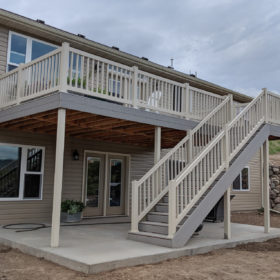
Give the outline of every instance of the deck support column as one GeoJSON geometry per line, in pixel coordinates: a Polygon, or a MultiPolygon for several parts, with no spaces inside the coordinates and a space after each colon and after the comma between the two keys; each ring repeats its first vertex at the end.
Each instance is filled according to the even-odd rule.
{"type": "Polygon", "coordinates": [[[161,127],[155,127],[155,131],[154,144],[154,164],[155,164],[160,160],[161,154],[161,127]]]}
{"type": "Polygon", "coordinates": [[[269,189],[269,143],[268,139],[264,142],[263,147],[263,181],[264,179],[263,186],[263,197],[264,217],[264,231],[265,233],[269,233],[270,229],[270,208],[269,189]]]}
{"type": "Polygon", "coordinates": [[[232,189],[228,188],[224,195],[224,238],[227,239],[231,239],[231,203],[230,198],[231,190],[232,189]]]}
{"type": "Polygon", "coordinates": [[[61,206],[62,187],[63,177],[63,167],[64,153],[65,135],[66,109],[59,109],[58,111],[57,124],[56,143],[55,166],[54,179],[53,202],[52,222],[51,235],[51,247],[58,247],[59,245],[60,220],[61,206]]]}

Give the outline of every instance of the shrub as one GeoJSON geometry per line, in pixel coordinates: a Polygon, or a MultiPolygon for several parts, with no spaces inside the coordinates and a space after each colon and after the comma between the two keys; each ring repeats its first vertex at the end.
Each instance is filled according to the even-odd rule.
{"type": "Polygon", "coordinates": [[[63,212],[67,212],[69,214],[75,214],[81,212],[82,212],[85,207],[83,202],[71,200],[66,200],[61,203],[61,211],[63,212]]]}

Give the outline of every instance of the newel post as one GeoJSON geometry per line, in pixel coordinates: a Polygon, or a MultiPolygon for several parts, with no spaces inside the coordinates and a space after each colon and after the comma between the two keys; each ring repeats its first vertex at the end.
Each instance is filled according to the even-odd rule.
{"type": "Polygon", "coordinates": [[[225,135],[223,145],[224,146],[223,149],[225,165],[225,168],[228,169],[229,167],[229,152],[230,154],[229,147],[229,128],[227,123],[225,126],[225,135]]]}
{"type": "Polygon", "coordinates": [[[168,236],[169,238],[173,238],[173,237],[176,232],[176,191],[176,182],[175,180],[171,180],[169,186],[168,206],[168,236]]]}
{"type": "Polygon", "coordinates": [[[264,115],[265,121],[267,124],[268,120],[268,99],[267,88],[263,88],[264,96],[264,115]]]}
{"type": "Polygon", "coordinates": [[[137,101],[138,85],[138,68],[137,66],[133,66],[132,69],[133,73],[133,77],[132,81],[133,79],[132,90],[132,106],[135,108],[137,108],[137,101]]]}
{"type": "Polygon", "coordinates": [[[131,232],[137,232],[139,231],[138,226],[138,218],[139,206],[138,190],[137,181],[135,180],[133,181],[132,182],[132,195],[131,212],[131,232]]]}
{"type": "Polygon", "coordinates": [[[19,63],[18,70],[17,83],[16,100],[16,101],[18,105],[20,103],[21,93],[24,86],[23,81],[23,65],[25,65],[21,63],[20,65],[19,63]]]}
{"type": "Polygon", "coordinates": [[[192,130],[189,130],[188,133],[189,135],[189,139],[187,149],[187,155],[188,163],[191,163],[193,156],[193,148],[195,147],[192,145],[196,143],[193,143],[193,137],[192,130]]]}
{"type": "Polygon", "coordinates": [[[233,101],[233,95],[231,94],[228,96],[230,97],[229,106],[229,114],[228,119],[229,117],[229,122],[233,120],[235,116],[235,112],[236,113],[233,101]]]}
{"type": "Polygon", "coordinates": [[[69,47],[70,47],[69,43],[65,42],[62,45],[61,49],[60,66],[60,70],[59,75],[60,73],[60,80],[59,78],[60,84],[60,91],[65,92],[67,91],[67,80],[68,76],[69,60],[69,47]]]}
{"type": "Polygon", "coordinates": [[[189,84],[187,83],[184,84],[185,90],[185,94],[183,94],[182,101],[183,106],[185,106],[185,110],[183,112],[186,119],[189,119],[190,117],[190,97],[189,84]]]}

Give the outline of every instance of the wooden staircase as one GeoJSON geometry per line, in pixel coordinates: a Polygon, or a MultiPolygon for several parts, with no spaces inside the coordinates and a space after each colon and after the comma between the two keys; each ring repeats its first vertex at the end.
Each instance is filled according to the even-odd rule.
{"type": "Polygon", "coordinates": [[[263,143],[268,139],[270,132],[268,122],[275,119],[273,112],[268,109],[271,101],[280,103],[280,96],[264,91],[250,103],[243,111],[233,119],[231,111],[232,100],[226,99],[211,113],[184,139],[164,157],[141,179],[133,182],[132,199],[132,223],[128,238],[135,240],[170,247],[183,247],[212,209],[225,193],[242,169],[254,155],[263,143]],[[174,163],[174,157],[182,168],[170,174],[170,157],[174,163]]]}

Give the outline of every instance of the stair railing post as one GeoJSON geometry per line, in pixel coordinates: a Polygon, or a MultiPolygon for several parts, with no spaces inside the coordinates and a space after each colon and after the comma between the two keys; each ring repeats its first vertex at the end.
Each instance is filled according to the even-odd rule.
{"type": "Polygon", "coordinates": [[[227,123],[225,126],[225,134],[223,144],[223,151],[225,164],[225,168],[228,169],[229,167],[229,153],[230,155],[229,146],[229,128],[227,123]]]}
{"type": "Polygon", "coordinates": [[[263,88],[264,96],[264,115],[265,121],[267,124],[268,120],[268,99],[267,88],[263,88]]]}
{"type": "Polygon", "coordinates": [[[185,90],[185,94],[182,96],[184,97],[182,101],[182,102],[185,107],[185,118],[188,119],[190,118],[190,107],[189,109],[190,103],[190,97],[189,84],[187,83],[184,84],[185,90]]]}
{"type": "Polygon", "coordinates": [[[176,190],[176,182],[175,180],[171,180],[169,186],[168,208],[168,237],[172,239],[176,231],[176,190]]]}
{"type": "Polygon", "coordinates": [[[23,65],[25,65],[21,63],[20,65],[19,63],[18,70],[17,83],[16,100],[17,104],[21,103],[20,102],[22,89],[23,89],[23,65]]]}
{"type": "Polygon", "coordinates": [[[138,192],[138,188],[137,181],[135,180],[133,181],[132,182],[132,194],[131,211],[131,232],[137,232],[139,231],[138,226],[138,219],[139,203],[138,192]]]}
{"type": "Polygon", "coordinates": [[[187,153],[188,164],[189,163],[192,161],[193,155],[193,137],[192,130],[190,130],[188,131],[189,137],[188,145],[187,150],[188,155],[187,153]]]}
{"type": "Polygon", "coordinates": [[[230,97],[229,106],[229,112],[228,121],[230,122],[235,117],[235,113],[233,99],[233,95],[231,94],[228,96],[230,97]]]}
{"type": "Polygon", "coordinates": [[[60,73],[59,71],[60,77],[59,76],[60,86],[60,91],[65,92],[67,92],[67,80],[68,76],[69,60],[69,47],[70,47],[69,43],[65,42],[63,43],[62,44],[61,50],[60,67],[60,73]]]}
{"type": "Polygon", "coordinates": [[[133,73],[132,82],[132,106],[135,108],[137,108],[137,101],[138,85],[138,68],[137,66],[133,66],[132,69],[133,73]]]}

